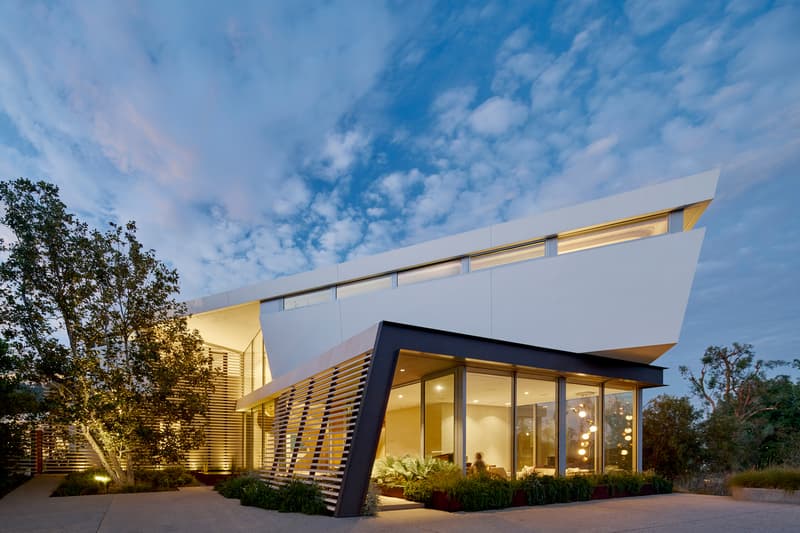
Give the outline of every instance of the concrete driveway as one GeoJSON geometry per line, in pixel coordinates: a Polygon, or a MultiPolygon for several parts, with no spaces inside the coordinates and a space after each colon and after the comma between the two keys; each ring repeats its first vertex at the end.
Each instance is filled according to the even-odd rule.
{"type": "Polygon", "coordinates": [[[721,531],[796,532],[800,523],[800,506],[736,501],[726,497],[677,494],[510,509],[490,512],[452,514],[424,509],[382,512],[376,517],[340,519],[280,513],[242,506],[236,501],[223,498],[207,487],[193,487],[171,492],[48,498],[49,494],[59,481],[59,477],[39,476],[0,500],[0,532],[142,532],[159,531],[200,533],[226,531],[311,532],[426,531],[432,532],[543,531],[595,531],[712,532],[721,531]]]}

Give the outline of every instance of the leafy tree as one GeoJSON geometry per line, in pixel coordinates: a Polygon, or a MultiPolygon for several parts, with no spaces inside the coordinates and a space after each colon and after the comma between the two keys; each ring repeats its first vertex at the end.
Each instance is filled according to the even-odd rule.
{"type": "Polygon", "coordinates": [[[0,338],[0,486],[2,486],[2,480],[11,474],[17,461],[26,455],[26,443],[30,443],[30,432],[32,424],[40,410],[40,398],[35,389],[22,380],[23,375],[19,360],[9,351],[7,343],[0,338]]]}
{"type": "Polygon", "coordinates": [[[701,359],[702,366],[697,376],[686,366],[679,367],[682,376],[689,381],[694,395],[704,402],[707,411],[712,413],[724,403],[738,421],[743,421],[761,412],[774,409],[774,406],[764,403],[760,390],[766,378],[765,370],[788,364],[784,361],[770,361],[756,360],[752,345],[735,343],[730,347],[709,346],[701,359]]]}
{"type": "Polygon", "coordinates": [[[188,330],[184,306],[174,299],[178,291],[178,273],[158,260],[152,250],[145,250],[136,237],[136,226],[131,222],[123,226],[113,225],[105,232],[92,230],[67,210],[54,185],[22,179],[0,183],[0,201],[4,210],[0,219],[14,234],[9,242],[0,241],[0,250],[6,258],[0,267],[0,321],[11,346],[27,362],[31,378],[48,387],[49,421],[76,426],[99,457],[102,464],[116,482],[132,482],[136,463],[174,462],[203,441],[203,428],[199,421],[206,412],[214,373],[198,332],[188,330]]]}
{"type": "Polygon", "coordinates": [[[643,411],[643,461],[645,469],[653,469],[658,473],[672,479],[692,473],[700,467],[700,433],[698,425],[702,413],[695,408],[687,397],[677,397],[666,395],[660,395],[649,402],[643,411]]]}

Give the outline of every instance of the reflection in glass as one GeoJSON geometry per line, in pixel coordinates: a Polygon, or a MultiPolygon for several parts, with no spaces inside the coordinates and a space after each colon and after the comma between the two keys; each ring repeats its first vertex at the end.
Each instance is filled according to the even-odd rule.
{"type": "Polygon", "coordinates": [[[289,310],[331,301],[332,297],[331,289],[325,289],[308,292],[301,294],[284,298],[284,310],[289,310]]]}
{"type": "Polygon", "coordinates": [[[596,438],[599,421],[597,409],[599,394],[599,387],[595,386],[566,383],[567,404],[566,421],[567,455],[566,459],[567,473],[590,472],[595,471],[595,463],[597,456],[596,438]]]}
{"type": "Polygon", "coordinates": [[[523,378],[517,378],[517,408],[515,426],[517,446],[517,462],[516,466],[517,478],[536,472],[546,475],[555,475],[557,445],[556,447],[557,429],[556,394],[555,382],[551,381],[523,378]]]}
{"type": "Polygon", "coordinates": [[[545,256],[545,247],[543,242],[538,243],[531,244],[475,256],[470,258],[470,270],[473,271],[531,259],[545,256]]]}
{"type": "Polygon", "coordinates": [[[667,214],[654,218],[616,225],[583,232],[577,234],[558,237],[558,254],[562,254],[633,240],[664,234],[668,232],[668,221],[667,214]]]}
{"type": "Polygon", "coordinates": [[[390,289],[392,285],[391,275],[388,275],[340,285],[336,289],[336,295],[337,299],[343,299],[358,295],[385,289],[390,289]]]}
{"type": "Polygon", "coordinates": [[[621,470],[632,471],[633,452],[635,443],[634,434],[633,391],[606,387],[604,398],[604,427],[605,471],[621,470]]]}
{"type": "Polygon", "coordinates": [[[466,463],[474,462],[476,453],[481,453],[489,473],[504,477],[510,477],[511,469],[511,453],[512,377],[492,375],[468,372],[466,386],[466,463]]]}
{"type": "Polygon", "coordinates": [[[449,374],[441,377],[425,381],[425,446],[424,453],[426,457],[432,457],[454,462],[454,374],[449,374]]]}
{"type": "Polygon", "coordinates": [[[398,285],[401,286],[439,278],[457,275],[461,273],[461,260],[454,260],[405,271],[398,273],[398,285]]]}

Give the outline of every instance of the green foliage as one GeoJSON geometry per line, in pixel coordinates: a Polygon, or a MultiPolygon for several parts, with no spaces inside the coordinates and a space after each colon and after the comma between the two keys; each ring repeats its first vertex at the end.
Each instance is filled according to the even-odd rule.
{"type": "Polygon", "coordinates": [[[446,491],[450,497],[460,502],[464,511],[480,511],[490,509],[499,509],[511,506],[513,494],[512,484],[508,480],[490,476],[470,476],[459,480],[446,491]]]}
{"type": "Polygon", "coordinates": [[[407,455],[402,457],[388,456],[376,460],[373,469],[372,477],[377,484],[387,486],[404,486],[410,481],[426,479],[443,473],[446,474],[460,472],[460,468],[452,463],[432,458],[420,458],[407,455]]]}
{"type": "Polygon", "coordinates": [[[614,497],[624,494],[635,495],[640,493],[642,485],[646,482],[645,476],[637,473],[623,472],[614,472],[593,476],[593,483],[596,485],[604,485],[608,487],[610,496],[614,497]]]}
{"type": "Polygon", "coordinates": [[[19,478],[15,474],[20,460],[27,455],[26,447],[30,444],[30,432],[41,410],[40,392],[24,381],[24,363],[15,351],[10,351],[7,343],[0,337],[0,493],[4,493],[2,487],[10,488],[16,485],[19,478]]]}
{"type": "Polygon", "coordinates": [[[414,480],[406,483],[404,490],[404,497],[408,500],[425,504],[426,506],[430,506],[432,500],[433,484],[428,480],[414,480]]]}
{"type": "Polygon", "coordinates": [[[159,470],[138,470],[136,473],[136,480],[145,486],[149,485],[150,487],[158,489],[171,489],[191,484],[195,481],[194,477],[182,466],[170,466],[159,470]]]}
{"type": "Polygon", "coordinates": [[[701,416],[701,412],[694,408],[688,398],[660,395],[649,402],[643,411],[643,446],[644,466],[670,478],[686,475],[700,468],[702,462],[700,456],[701,446],[698,422],[701,416]]]}
{"type": "Polygon", "coordinates": [[[295,479],[278,488],[279,500],[278,512],[300,512],[306,514],[325,514],[327,511],[320,489],[316,484],[310,483],[295,479]]]}
{"type": "Polygon", "coordinates": [[[241,499],[244,489],[252,484],[265,485],[254,475],[243,475],[245,476],[232,477],[225,480],[215,486],[214,489],[226,498],[241,499]]]}
{"type": "Polygon", "coordinates": [[[107,472],[100,468],[95,468],[68,474],[51,496],[69,496],[88,495],[108,492],[121,493],[149,492],[173,489],[190,484],[195,481],[189,472],[181,466],[174,466],[158,470],[140,470],[136,472],[136,482],[119,484],[112,482],[107,484],[94,479],[96,475],[108,476],[107,472]]]}
{"type": "Polygon", "coordinates": [[[372,480],[369,484],[364,503],[362,507],[361,514],[363,516],[374,516],[377,514],[379,502],[379,490],[376,484],[372,480]]]}
{"type": "Polygon", "coordinates": [[[291,480],[284,484],[274,488],[259,480],[252,478],[241,478],[251,480],[241,485],[241,493],[240,500],[242,505],[259,507],[265,509],[283,512],[298,512],[306,514],[327,514],[328,512],[319,487],[315,484],[296,479],[291,480]]]}
{"type": "Polygon", "coordinates": [[[158,464],[180,462],[186,452],[204,442],[203,425],[194,422],[206,413],[214,374],[198,333],[188,330],[184,306],[174,299],[179,291],[178,275],[138,241],[134,222],[121,226],[113,224],[104,232],[91,229],[65,208],[55,185],[21,179],[0,184],[0,220],[15,237],[8,242],[0,241],[0,250],[5,258],[0,267],[0,327],[15,355],[22,361],[27,381],[48,386],[48,415],[55,424],[75,424],[117,484],[133,483],[132,470],[137,463],[158,464]],[[124,471],[119,458],[123,457],[130,470],[124,471]]]}
{"type": "Polygon", "coordinates": [[[251,482],[240,485],[240,502],[242,505],[259,507],[265,509],[276,510],[279,506],[279,496],[278,491],[268,486],[260,480],[251,480],[251,482]]]}
{"type": "Polygon", "coordinates": [[[771,468],[764,470],[754,470],[742,472],[731,476],[728,482],[730,486],[735,487],[763,488],[780,489],[788,491],[795,491],[800,490],[800,469],[776,468],[771,468]]]}
{"type": "Polygon", "coordinates": [[[107,475],[104,470],[95,468],[79,472],[73,472],[69,474],[55,490],[51,496],[74,496],[98,494],[105,491],[106,488],[104,484],[94,479],[94,475],[107,475]]]}

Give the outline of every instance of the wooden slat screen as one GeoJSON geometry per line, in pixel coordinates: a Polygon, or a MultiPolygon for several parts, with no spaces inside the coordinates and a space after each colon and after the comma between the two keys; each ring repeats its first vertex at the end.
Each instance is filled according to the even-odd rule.
{"type": "Polygon", "coordinates": [[[283,484],[294,478],[315,482],[321,489],[328,509],[334,511],[338,500],[344,471],[349,459],[350,443],[360,409],[366,380],[371,360],[371,353],[365,353],[302,381],[282,392],[274,399],[274,404],[259,408],[259,413],[262,417],[263,441],[262,479],[274,486],[283,484]]]}

